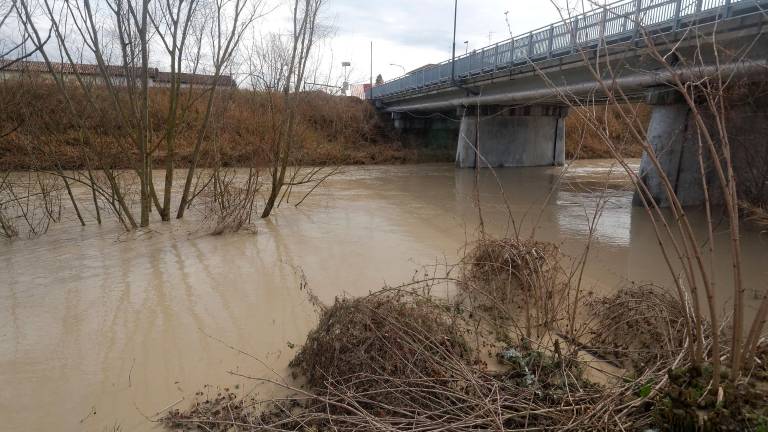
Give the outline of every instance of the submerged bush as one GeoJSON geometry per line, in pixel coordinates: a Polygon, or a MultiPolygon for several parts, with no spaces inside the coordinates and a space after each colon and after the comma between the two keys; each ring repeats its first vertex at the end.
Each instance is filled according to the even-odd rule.
{"type": "Polygon", "coordinates": [[[686,324],[688,312],[684,305],[673,295],[662,288],[651,285],[621,289],[615,295],[589,300],[588,306],[594,318],[588,344],[598,350],[601,355],[615,359],[627,369],[640,372],[661,362],[668,363],[684,351],[687,337],[686,324]]]}
{"type": "Polygon", "coordinates": [[[394,291],[383,291],[363,298],[353,299],[338,299],[335,304],[323,311],[318,325],[308,336],[305,344],[289,365],[305,377],[311,388],[322,388],[330,381],[354,375],[381,376],[402,379],[449,379],[450,371],[446,367],[446,360],[459,358],[469,364],[472,359],[469,347],[458,324],[446,310],[428,300],[394,291]]]}

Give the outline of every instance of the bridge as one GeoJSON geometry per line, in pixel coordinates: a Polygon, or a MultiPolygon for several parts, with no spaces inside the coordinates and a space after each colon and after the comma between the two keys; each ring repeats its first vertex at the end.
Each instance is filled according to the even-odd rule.
{"type": "MultiPolygon", "coordinates": [[[[394,127],[423,139],[457,141],[456,162],[458,167],[514,167],[560,165],[564,164],[566,139],[565,118],[569,111],[565,98],[592,104],[604,102],[607,98],[600,81],[609,82],[611,91],[618,89],[632,101],[645,101],[653,107],[647,136],[685,205],[696,205],[703,201],[701,176],[689,107],[675,94],[671,94],[669,83],[674,75],[691,81],[718,74],[755,81],[764,80],[768,69],[768,41],[763,34],[768,18],[768,0],[624,0],[572,17],[564,17],[556,23],[435,65],[428,65],[406,75],[372,88],[368,96],[380,111],[391,114],[394,127]],[[651,48],[665,56],[663,65],[651,52],[651,48]],[[726,62],[715,52],[734,53],[726,62]],[[602,75],[597,80],[594,69],[602,75]]],[[[641,175],[657,201],[666,205],[666,197],[646,154],[641,165],[641,175]]],[[[766,109],[755,110],[753,105],[743,114],[753,117],[750,121],[768,124],[766,109]]]]}

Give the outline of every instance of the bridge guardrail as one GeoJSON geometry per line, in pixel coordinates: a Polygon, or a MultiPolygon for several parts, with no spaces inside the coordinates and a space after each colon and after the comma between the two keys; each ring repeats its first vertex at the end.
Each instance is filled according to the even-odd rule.
{"type": "Polygon", "coordinates": [[[608,44],[630,41],[641,37],[641,28],[648,31],[675,30],[691,24],[721,18],[726,18],[765,1],[757,0],[622,0],[615,3],[483,48],[455,58],[455,68],[450,60],[422,69],[372,88],[369,97],[373,99],[391,96],[416,89],[424,89],[453,81],[452,69],[456,79],[464,79],[524,64],[572,54],[601,40],[608,44]]]}

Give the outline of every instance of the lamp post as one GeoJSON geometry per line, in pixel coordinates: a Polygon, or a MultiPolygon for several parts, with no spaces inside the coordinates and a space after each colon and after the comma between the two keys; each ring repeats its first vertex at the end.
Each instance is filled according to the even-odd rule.
{"type": "Polygon", "coordinates": [[[456,43],[456,36],[457,20],[458,0],[454,0],[454,15],[453,38],[452,50],[451,73],[451,80],[452,84],[455,84],[455,65],[456,43]]]}
{"type": "Polygon", "coordinates": [[[392,66],[401,68],[403,73],[403,75],[404,77],[407,73],[406,69],[402,65],[390,63],[389,65],[392,66]]]}
{"type": "Polygon", "coordinates": [[[511,39],[515,36],[512,33],[511,24],[510,26],[509,17],[509,11],[505,11],[504,13],[505,17],[505,21],[508,29],[510,39],[511,39]]]}
{"type": "Polygon", "coordinates": [[[347,68],[351,66],[351,62],[346,61],[341,63],[344,70],[344,80],[342,88],[342,93],[346,96],[349,89],[349,78],[347,70],[347,68]]]}
{"type": "Polygon", "coordinates": [[[468,47],[469,41],[467,40],[468,41],[464,41],[465,47],[465,55],[469,54],[468,53],[468,47]]]}

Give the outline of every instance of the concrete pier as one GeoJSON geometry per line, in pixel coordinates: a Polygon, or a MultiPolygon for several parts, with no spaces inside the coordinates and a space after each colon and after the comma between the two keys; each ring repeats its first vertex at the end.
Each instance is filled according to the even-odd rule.
{"type": "Polygon", "coordinates": [[[483,106],[478,113],[477,108],[466,109],[461,122],[456,157],[456,165],[461,168],[488,167],[525,167],[563,165],[565,160],[565,124],[566,108],[555,106],[537,106],[515,107],[483,106]]]}
{"type": "MultiPolygon", "coordinates": [[[[713,168],[714,161],[705,142],[700,142],[699,130],[691,110],[683,101],[681,96],[668,89],[650,89],[647,102],[652,106],[652,114],[647,134],[648,142],[653,149],[662,171],[667,175],[673,191],[683,206],[696,206],[705,203],[704,183],[707,185],[710,201],[714,204],[722,203],[721,186],[713,168]],[[702,159],[704,163],[703,170],[701,164],[702,159]]],[[[721,117],[726,129],[739,197],[752,202],[761,202],[768,199],[768,167],[768,145],[765,140],[768,135],[768,97],[764,96],[765,91],[742,89],[742,93],[727,96],[725,114],[721,117]],[[752,97],[752,93],[762,96],[752,97]]],[[[661,177],[648,154],[644,154],[640,165],[640,176],[650,195],[660,207],[668,207],[672,204],[661,177]]],[[[703,119],[718,148],[722,146],[715,117],[703,105],[701,109],[703,119]]],[[[642,201],[636,192],[633,204],[640,206],[642,201]]]]}
{"type": "MultiPolygon", "coordinates": [[[[656,158],[662,170],[667,176],[672,187],[681,203],[685,206],[697,205],[704,201],[704,193],[700,168],[698,139],[695,126],[691,125],[690,115],[691,111],[687,105],[677,104],[657,105],[652,108],[651,120],[647,132],[648,143],[653,147],[656,158]]],[[[659,173],[653,164],[649,155],[645,151],[641,159],[640,176],[648,190],[650,197],[654,199],[660,207],[670,207],[669,196],[659,173]]],[[[643,205],[637,193],[634,200],[636,205],[643,205]]]]}

